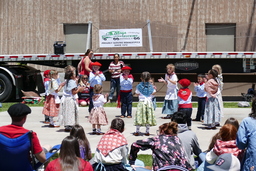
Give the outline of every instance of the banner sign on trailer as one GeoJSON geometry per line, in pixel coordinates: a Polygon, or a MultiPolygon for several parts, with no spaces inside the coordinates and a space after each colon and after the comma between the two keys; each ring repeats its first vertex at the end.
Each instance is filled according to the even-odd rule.
{"type": "Polygon", "coordinates": [[[142,47],[142,29],[106,29],[102,30],[99,30],[99,33],[100,47],[142,47]]]}

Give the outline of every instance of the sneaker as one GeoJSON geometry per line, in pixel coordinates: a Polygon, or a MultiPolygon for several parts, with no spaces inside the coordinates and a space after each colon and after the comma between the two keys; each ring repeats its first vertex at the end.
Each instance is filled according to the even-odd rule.
{"type": "Polygon", "coordinates": [[[106,133],[100,132],[96,132],[96,135],[104,135],[106,133]]]}
{"type": "Polygon", "coordinates": [[[220,123],[215,123],[215,126],[218,126],[216,127],[220,126],[220,123]]]}
{"type": "Polygon", "coordinates": [[[160,117],[163,119],[171,119],[171,117],[172,116],[168,115],[165,117],[160,117]]]}
{"type": "Polygon", "coordinates": [[[61,127],[59,125],[49,124],[49,127],[54,127],[52,128],[56,127],[54,128],[61,127]]]}
{"type": "Polygon", "coordinates": [[[70,132],[72,130],[69,128],[65,128],[64,132],[65,131],[66,132],[70,132]]]}
{"type": "Polygon", "coordinates": [[[208,130],[215,129],[216,129],[215,125],[214,127],[206,127],[204,128],[208,130]]]}
{"type": "Polygon", "coordinates": [[[135,136],[139,136],[141,134],[138,132],[134,132],[133,135],[135,136]]]}

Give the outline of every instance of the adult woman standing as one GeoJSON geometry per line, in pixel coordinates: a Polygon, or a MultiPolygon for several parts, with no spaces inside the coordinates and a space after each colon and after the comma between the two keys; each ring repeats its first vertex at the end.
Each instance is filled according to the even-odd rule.
{"type": "Polygon", "coordinates": [[[81,59],[77,67],[79,75],[85,75],[89,76],[89,74],[92,70],[90,63],[91,65],[91,58],[93,55],[93,50],[91,49],[87,49],[87,50],[84,57],[81,59]]]}
{"type": "Polygon", "coordinates": [[[120,58],[120,56],[117,52],[114,56],[114,61],[111,62],[108,69],[111,74],[111,79],[110,90],[109,97],[109,101],[110,103],[113,98],[113,96],[116,89],[116,101],[117,99],[119,94],[120,88],[120,76],[122,71],[122,67],[124,67],[124,62],[119,60],[120,58]]]}
{"type": "MultiPolygon", "coordinates": [[[[177,135],[178,128],[178,124],[175,122],[169,122],[171,123],[166,123],[162,125],[159,127],[159,131],[160,135],[150,138],[142,140],[138,140],[134,143],[131,146],[129,161],[130,165],[134,165],[137,154],[141,148],[141,150],[143,150],[152,149],[153,165],[153,170],[155,171],[163,167],[171,165],[175,165],[180,166],[189,170],[192,170],[192,168],[188,161],[186,154],[182,146],[182,144],[180,140],[177,135]]],[[[141,168],[136,168],[137,171],[141,168]]]]}
{"type": "Polygon", "coordinates": [[[249,117],[244,118],[240,124],[237,134],[237,136],[236,143],[239,149],[246,149],[243,161],[243,163],[241,163],[241,171],[254,170],[255,170],[256,164],[256,155],[255,151],[256,147],[256,136],[255,131],[256,133],[256,126],[255,128],[256,122],[256,99],[254,98],[252,102],[252,107],[251,112],[249,115],[249,117]]]}
{"type": "Polygon", "coordinates": [[[79,144],[77,138],[76,138],[72,136],[66,136],[68,137],[64,138],[61,145],[59,158],[56,159],[50,162],[47,166],[45,171],[64,171],[68,170],[85,171],[93,171],[92,167],[89,162],[86,161],[81,158],[80,159],[79,144]]]}

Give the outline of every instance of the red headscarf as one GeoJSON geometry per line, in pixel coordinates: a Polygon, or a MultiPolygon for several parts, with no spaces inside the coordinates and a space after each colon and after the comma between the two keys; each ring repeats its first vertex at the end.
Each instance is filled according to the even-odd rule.
{"type": "Polygon", "coordinates": [[[109,153],[110,152],[117,148],[128,144],[126,139],[123,134],[118,131],[119,130],[114,129],[110,129],[109,131],[104,134],[99,143],[97,147],[98,150],[105,156],[107,156],[109,153]]]}

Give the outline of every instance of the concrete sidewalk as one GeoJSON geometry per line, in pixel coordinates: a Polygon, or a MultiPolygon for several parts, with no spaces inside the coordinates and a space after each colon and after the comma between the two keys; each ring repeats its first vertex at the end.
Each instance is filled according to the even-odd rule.
{"type": "MultiPolygon", "coordinates": [[[[62,126],[59,128],[49,128],[48,125],[42,123],[44,117],[42,114],[42,107],[31,107],[32,111],[32,114],[28,115],[27,121],[24,126],[27,129],[33,130],[38,136],[42,145],[48,144],[54,146],[52,145],[60,144],[63,139],[70,134],[64,131],[64,127],[62,126]]],[[[80,107],[79,116],[79,122],[84,128],[87,137],[90,143],[93,154],[99,141],[102,136],[96,135],[90,135],[89,133],[92,131],[91,126],[86,117],[88,114],[88,107],[80,107]]],[[[207,149],[213,135],[218,132],[220,127],[215,130],[205,130],[199,127],[203,127],[202,122],[192,122],[192,131],[194,131],[198,137],[200,146],[203,151],[207,149]]],[[[221,121],[222,126],[227,118],[233,117],[239,120],[239,124],[243,118],[247,117],[251,110],[250,108],[224,108],[224,116],[221,121]]],[[[133,126],[133,119],[124,118],[125,124],[125,129],[124,134],[128,141],[130,147],[131,143],[135,142],[136,140],[148,138],[147,136],[140,136],[136,137],[131,134],[135,131],[135,126],[133,126]]],[[[105,110],[108,117],[109,125],[105,126],[102,126],[102,131],[105,132],[109,129],[111,121],[116,117],[120,117],[120,108],[106,107],[105,110]]],[[[164,123],[169,122],[169,119],[163,119],[159,118],[164,115],[161,114],[161,108],[157,108],[155,113],[157,120],[157,126],[151,127],[150,131],[151,135],[149,136],[155,136],[159,126],[164,123]]],[[[11,120],[7,112],[0,112],[0,126],[6,125],[11,123],[11,120]]],[[[151,154],[151,149],[146,151],[140,152],[140,154],[151,154]]],[[[197,109],[193,109],[192,119],[195,118],[196,113],[197,109]]],[[[133,115],[136,111],[136,107],[132,107],[133,115]]],[[[145,127],[141,127],[141,132],[145,132],[145,127]]]]}

